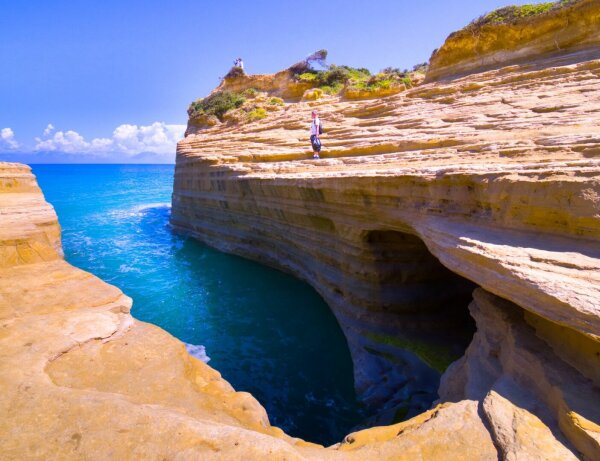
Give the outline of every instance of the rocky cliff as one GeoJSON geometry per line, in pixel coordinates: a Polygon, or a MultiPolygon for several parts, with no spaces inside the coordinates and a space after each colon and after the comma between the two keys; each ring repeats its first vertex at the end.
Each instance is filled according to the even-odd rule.
{"type": "Polygon", "coordinates": [[[294,447],[309,445],[284,435],[281,430],[270,426],[264,409],[248,393],[237,393],[214,370],[188,354],[183,344],[159,328],[136,320],[130,316],[131,299],[116,288],[62,260],[59,225],[53,209],[45,200],[29,167],[18,164],[0,163],[0,405],[0,435],[3,460],[142,459],[218,459],[225,452],[232,460],[244,456],[261,459],[262,454],[271,451],[275,457],[297,456],[294,447]]]}
{"type": "Polygon", "coordinates": [[[528,17],[511,19],[510,7],[498,10],[473,22],[463,29],[450,35],[442,47],[434,52],[430,61],[431,67],[427,77],[428,82],[489,68],[526,63],[543,54],[563,54],[565,50],[592,50],[600,45],[600,11],[597,0],[563,0],[556,2],[551,8],[549,2],[543,4],[550,10],[528,17]]]}
{"type": "Polygon", "coordinates": [[[2,460],[135,460],[220,460],[224,459],[323,460],[408,459],[436,454],[447,459],[464,459],[464,452],[476,459],[495,459],[495,450],[489,434],[478,417],[476,402],[464,400],[457,403],[447,403],[403,424],[354,434],[346,442],[327,449],[288,436],[279,429],[270,425],[265,411],[250,394],[236,392],[216,371],[188,354],[183,344],[158,327],[138,321],[130,315],[131,299],[116,288],[62,260],[59,225],[52,206],[46,203],[28,166],[0,162],[0,391],[0,437],[2,444],[2,460]]]}
{"type": "Polygon", "coordinates": [[[387,421],[406,404],[413,413],[425,403],[402,392],[423,373],[442,373],[438,403],[410,419],[349,434],[342,443],[326,448],[295,439],[270,425],[264,409],[248,394],[235,392],[214,370],[187,354],[183,344],[159,328],[137,321],[129,313],[131,300],[118,289],[63,261],[58,223],[52,207],[46,203],[28,166],[0,163],[0,432],[3,459],[157,459],[397,460],[600,459],[600,137],[600,50],[581,40],[556,52],[534,54],[526,64],[503,66],[424,85],[388,97],[358,101],[326,96],[315,101],[291,100],[259,121],[231,120],[195,131],[179,143],[173,199],[172,225],[212,245],[286,270],[311,283],[326,299],[345,332],[354,359],[356,387],[365,402],[382,410],[380,421],[387,421]],[[323,160],[310,160],[307,144],[308,115],[313,108],[319,109],[326,128],[323,160]],[[461,359],[445,355],[469,313],[477,327],[461,359]],[[423,343],[422,331],[436,340],[423,343]]]}
{"type": "MultiPolygon", "coordinates": [[[[583,0],[523,24],[486,26],[489,46],[462,55],[451,52],[461,34],[454,34],[434,56],[426,83],[393,96],[360,101],[334,96],[313,101],[292,99],[259,121],[224,120],[213,127],[191,130],[178,146],[171,224],[212,246],[269,264],[308,281],[326,299],[346,335],[354,361],[356,389],[364,402],[381,410],[379,422],[389,422],[402,410],[414,415],[424,402],[412,398],[416,377],[430,370],[445,371],[446,359],[442,356],[465,321],[467,306],[476,323],[476,333],[464,356],[443,374],[439,391],[440,402],[458,402],[417,417],[427,419],[466,404],[465,419],[475,418],[491,439],[489,456],[510,459],[600,458],[599,334],[600,330],[600,144],[599,131],[600,93],[599,2],[583,0]],[[307,136],[311,110],[317,109],[325,125],[323,159],[312,161],[307,136]],[[552,48],[546,43],[558,32],[570,37],[552,48]],[[508,45],[497,41],[518,29],[523,34],[508,45]],[[537,21],[544,32],[530,37],[526,30],[537,21]],[[573,30],[555,19],[568,17],[573,30]],[[422,332],[436,339],[423,344],[422,332]],[[507,46],[511,53],[497,54],[507,46]],[[466,410],[473,403],[475,414],[466,410]]],[[[374,440],[398,443],[405,430],[393,425],[351,435],[339,449],[366,447],[374,440]]],[[[235,89],[243,92],[256,80],[275,82],[263,76],[236,80],[235,89]]],[[[268,85],[260,88],[267,96],[276,90],[268,85]]]]}

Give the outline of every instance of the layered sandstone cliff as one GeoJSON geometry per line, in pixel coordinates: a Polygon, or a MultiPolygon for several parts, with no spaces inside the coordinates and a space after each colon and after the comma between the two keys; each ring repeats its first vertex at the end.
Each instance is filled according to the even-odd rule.
{"type": "Polygon", "coordinates": [[[136,320],[130,316],[131,299],[116,288],[62,260],[59,225],[53,209],[45,200],[28,166],[0,162],[0,420],[1,460],[146,459],[219,459],[224,452],[232,459],[248,456],[259,459],[270,450],[278,458],[298,456],[293,447],[303,443],[270,426],[264,409],[249,394],[236,392],[210,367],[188,355],[183,344],[157,327],[136,320]]]}
{"type": "Polygon", "coordinates": [[[566,50],[590,50],[600,45],[600,11],[597,0],[560,0],[547,12],[527,18],[508,21],[500,24],[485,21],[485,16],[481,25],[478,20],[461,30],[451,34],[441,48],[435,51],[430,59],[431,69],[427,76],[428,82],[468,73],[474,70],[525,63],[543,54],[561,54],[566,50]]]}
{"type": "Polygon", "coordinates": [[[179,143],[173,201],[172,224],[212,245],[289,271],[311,283],[325,298],[345,331],[354,360],[357,389],[367,404],[382,408],[381,422],[407,404],[414,412],[423,402],[403,392],[424,373],[441,373],[452,357],[443,356],[469,311],[477,330],[463,356],[444,371],[439,389],[439,403],[409,420],[356,432],[328,449],[291,438],[270,425],[263,408],[248,394],[235,392],[214,370],[187,354],[182,343],[155,326],[139,322],[129,315],[131,300],[118,289],[63,261],[58,223],[52,207],[46,203],[28,166],[0,163],[0,434],[2,459],[184,459],[393,460],[600,459],[600,137],[600,51],[580,41],[558,53],[537,55],[529,62],[424,85],[395,96],[358,102],[333,97],[311,102],[289,102],[263,120],[244,124],[224,123],[187,137],[179,143]],[[318,107],[326,126],[324,160],[310,161],[306,138],[308,113],[318,107]],[[422,343],[423,329],[436,340],[422,343]]]}
{"type": "Polygon", "coordinates": [[[265,410],[248,393],[238,393],[211,368],[188,354],[183,344],[158,327],[138,321],[130,315],[131,299],[116,288],[62,260],[58,222],[52,206],[46,203],[29,168],[25,165],[0,163],[0,325],[0,435],[2,460],[191,460],[253,459],[294,460],[318,460],[413,459],[437,454],[445,459],[463,459],[466,452],[475,459],[495,459],[495,450],[489,434],[477,416],[477,403],[468,400],[442,406],[415,419],[381,432],[355,434],[344,443],[328,449],[287,436],[280,429],[270,426],[265,410]],[[399,438],[393,431],[404,433],[399,438]]]}
{"type": "MultiPolygon", "coordinates": [[[[365,403],[381,410],[380,422],[390,421],[403,409],[412,414],[424,403],[412,398],[418,376],[445,368],[444,360],[437,360],[463,324],[467,305],[478,329],[465,355],[443,374],[439,394],[441,402],[459,402],[421,415],[417,418],[440,417],[458,405],[475,404],[476,412],[463,414],[480,422],[504,459],[600,458],[600,346],[600,137],[600,50],[597,46],[600,3],[583,0],[560,12],[574,24],[586,24],[578,33],[556,26],[572,38],[551,49],[540,45],[548,34],[511,43],[512,50],[527,56],[528,62],[498,59],[494,46],[480,52],[491,60],[476,61],[448,52],[458,38],[452,36],[432,61],[431,80],[444,76],[444,81],[422,85],[399,95],[359,102],[335,96],[314,101],[289,100],[283,108],[254,123],[227,122],[191,133],[179,143],[173,199],[172,225],[213,246],[272,265],[308,281],[326,299],[346,335],[354,361],[356,389],[365,403]],[[307,139],[310,111],[317,108],[326,128],[322,160],[312,160],[307,139]],[[425,331],[436,340],[424,344],[418,333],[425,331]],[[472,72],[450,81],[448,75],[472,72]]],[[[397,443],[408,432],[402,424],[353,434],[339,449],[366,447],[374,440],[397,443]]],[[[252,83],[240,78],[238,91],[252,83]]]]}

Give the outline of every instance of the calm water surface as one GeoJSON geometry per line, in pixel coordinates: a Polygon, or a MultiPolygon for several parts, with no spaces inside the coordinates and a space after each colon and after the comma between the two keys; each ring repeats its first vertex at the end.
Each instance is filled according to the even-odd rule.
{"type": "Polygon", "coordinates": [[[249,391],[266,407],[272,424],[282,427],[289,434],[325,444],[336,443],[364,418],[354,396],[351,360],[343,334],[326,304],[310,286],[285,274],[238,257],[221,253],[184,236],[174,233],[168,225],[174,166],[170,165],[33,165],[33,169],[48,201],[54,205],[60,221],[66,260],[119,287],[134,300],[132,312],[136,318],[159,325],[187,344],[198,357],[203,355],[203,345],[212,365],[238,390],[249,391]]]}

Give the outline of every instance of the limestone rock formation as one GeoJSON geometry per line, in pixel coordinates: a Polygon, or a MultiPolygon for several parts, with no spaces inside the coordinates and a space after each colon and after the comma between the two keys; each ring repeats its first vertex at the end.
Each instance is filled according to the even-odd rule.
{"type": "Polygon", "coordinates": [[[434,52],[431,58],[427,80],[432,81],[462,74],[475,70],[528,62],[543,54],[562,54],[565,49],[591,49],[600,46],[600,11],[597,0],[565,0],[557,2],[551,10],[546,13],[504,24],[485,23],[481,25],[475,21],[465,28],[450,35],[442,47],[434,52]]]}
{"type": "Polygon", "coordinates": [[[132,301],[117,288],[66,263],[62,258],[59,225],[52,206],[46,203],[29,168],[23,165],[0,163],[0,377],[0,434],[3,460],[79,459],[163,459],[174,456],[184,459],[219,459],[219,453],[226,453],[233,459],[242,455],[259,459],[270,450],[275,458],[295,457],[294,445],[309,445],[284,435],[281,430],[270,426],[264,409],[248,393],[238,393],[213,370],[187,353],[183,344],[159,328],[133,319],[129,313],[132,301]]]}
{"type": "MultiPolygon", "coordinates": [[[[600,48],[596,46],[600,25],[600,3],[581,0],[553,15],[552,27],[538,26],[544,32],[507,43],[491,39],[510,27],[485,28],[490,46],[460,55],[451,53],[461,35],[453,35],[432,59],[428,84],[385,98],[358,102],[342,98],[286,103],[284,109],[258,122],[237,126],[219,126],[189,135],[179,143],[173,199],[172,225],[215,247],[271,265],[308,281],[327,301],[346,335],[353,358],[357,392],[366,404],[381,409],[381,424],[408,409],[409,417],[422,409],[423,401],[406,399],[406,379],[447,367],[440,353],[452,344],[452,334],[464,324],[467,304],[478,328],[466,355],[444,373],[439,393],[441,402],[476,402],[476,413],[504,459],[600,458],[599,340],[600,336],[600,121],[600,48]],[[321,160],[312,161],[307,136],[310,111],[317,109],[326,127],[321,160]],[[546,43],[557,30],[570,38],[560,42],[559,49],[546,43]],[[438,342],[423,344],[417,333],[425,331],[438,342]],[[568,17],[571,29],[555,19],[568,17]],[[529,58],[515,66],[516,56],[529,58]],[[510,53],[497,54],[508,45],[510,53]]],[[[409,432],[395,425],[358,432],[339,449],[368,446],[368,441],[409,432]]],[[[441,406],[435,415],[450,411],[441,406]]]]}
{"type": "Polygon", "coordinates": [[[412,459],[450,453],[449,459],[464,459],[464,452],[476,459],[496,459],[496,452],[489,434],[478,417],[476,401],[466,401],[448,404],[401,425],[405,435],[399,437],[391,430],[381,433],[356,435],[358,443],[345,443],[328,449],[290,437],[270,425],[265,411],[251,395],[234,391],[218,372],[188,354],[183,344],[158,327],[135,320],[130,314],[131,300],[116,288],[62,260],[58,223],[53,208],[46,203],[29,168],[23,165],[0,163],[0,216],[3,224],[0,248],[0,435],[2,442],[1,460],[165,460],[219,460],[228,459],[319,460],[412,459]],[[458,438],[450,430],[462,431],[458,438]]]}
{"type": "Polygon", "coordinates": [[[178,144],[172,215],[173,225],[220,249],[254,259],[292,273],[313,285],[328,303],[346,334],[354,361],[356,389],[367,404],[380,408],[382,425],[405,410],[411,419],[357,431],[329,449],[293,438],[269,424],[267,414],[251,395],[235,392],[214,369],[187,354],[182,343],[159,328],[137,321],[129,314],[131,300],[118,289],[63,261],[57,217],[45,200],[27,166],[0,163],[0,415],[1,458],[6,460],[75,459],[435,460],[600,459],[600,98],[600,49],[591,45],[598,30],[598,1],[580,0],[569,10],[575,19],[579,8],[587,7],[593,22],[582,37],[550,53],[537,45],[528,62],[487,69],[469,67],[470,75],[426,84],[387,98],[354,101],[341,98],[290,102],[261,120],[242,125],[216,124],[188,136],[178,144]],[[307,134],[310,111],[317,108],[325,124],[323,160],[309,160],[307,134]],[[407,392],[426,373],[441,380],[438,403],[416,415],[427,402],[407,392]],[[477,329],[462,358],[447,355],[470,312],[477,329]],[[422,332],[434,339],[424,344],[422,332]]]}
{"type": "Polygon", "coordinates": [[[0,207],[2,211],[0,215],[0,258],[5,265],[15,265],[56,259],[63,254],[60,242],[60,228],[53,209],[43,198],[35,180],[28,170],[11,163],[0,163],[0,207]]]}

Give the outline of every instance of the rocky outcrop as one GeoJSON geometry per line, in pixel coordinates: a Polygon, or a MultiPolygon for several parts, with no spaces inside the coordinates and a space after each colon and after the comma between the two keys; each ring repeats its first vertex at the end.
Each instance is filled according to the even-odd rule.
{"type": "Polygon", "coordinates": [[[442,47],[434,52],[431,58],[426,81],[433,81],[488,68],[527,63],[541,55],[549,53],[563,54],[567,50],[592,50],[600,45],[600,3],[596,0],[570,0],[556,3],[555,7],[548,12],[525,18],[519,18],[498,24],[493,22],[480,24],[476,21],[463,29],[450,35],[442,47]]]}
{"type": "Polygon", "coordinates": [[[60,228],[52,206],[45,202],[34,177],[30,174],[30,170],[16,164],[6,163],[0,163],[0,229],[0,258],[5,266],[14,266],[19,264],[53,260],[62,256],[62,250],[60,242],[60,228]]]}
{"type": "Polygon", "coordinates": [[[182,343],[157,327],[137,321],[130,314],[131,300],[117,288],[63,261],[58,222],[26,166],[0,163],[0,426],[3,459],[183,459],[397,460],[600,459],[600,252],[600,146],[598,115],[600,111],[600,54],[581,39],[581,46],[531,59],[526,65],[504,67],[423,86],[386,98],[364,101],[337,99],[290,103],[263,119],[236,127],[219,123],[179,142],[173,200],[172,225],[218,248],[264,262],[304,278],[324,296],[346,334],[354,360],[356,386],[365,403],[380,409],[378,424],[411,416],[430,404],[431,384],[442,374],[438,402],[408,420],[355,432],[328,449],[289,436],[269,424],[265,411],[249,394],[235,392],[214,369],[188,355],[182,343]],[[317,107],[325,124],[323,160],[309,160],[306,138],[308,113],[317,107]],[[464,327],[468,308],[477,329],[463,356],[447,367],[462,351],[455,331],[464,327]]]}
{"type": "Polygon", "coordinates": [[[173,456],[183,459],[218,459],[223,452],[233,459],[242,455],[260,459],[269,451],[277,458],[300,459],[293,447],[308,444],[286,436],[278,429],[270,426],[264,409],[248,393],[238,393],[213,370],[187,353],[183,344],[159,328],[133,319],[129,313],[132,301],[118,289],[62,260],[58,221],[51,205],[46,202],[29,168],[23,165],[0,163],[0,391],[0,427],[3,460],[74,459],[163,459],[173,456]]]}
{"type": "MultiPolygon", "coordinates": [[[[339,450],[351,452],[375,442],[402,444],[401,438],[421,431],[449,412],[479,423],[498,451],[487,454],[509,459],[599,458],[598,349],[600,330],[600,170],[597,114],[600,110],[600,52],[592,46],[597,29],[592,27],[573,47],[550,53],[539,47],[526,64],[484,70],[452,80],[426,84],[398,95],[367,101],[334,100],[291,103],[263,120],[237,127],[214,127],[179,142],[173,199],[172,225],[215,247],[272,265],[308,281],[327,301],[345,333],[354,360],[356,388],[364,402],[381,410],[379,422],[390,422],[404,411],[413,416],[428,403],[415,397],[415,389],[431,390],[419,378],[442,372],[451,358],[440,355],[456,346],[456,330],[464,324],[467,304],[478,328],[465,356],[445,373],[439,393],[443,405],[406,423],[361,431],[347,438],[339,450]],[[323,159],[313,161],[306,138],[312,109],[318,109],[325,126],[323,159]]],[[[419,451],[427,459],[452,458],[451,452],[419,451]]],[[[578,2],[576,8],[595,8],[598,3],[578,2]]],[[[462,453],[463,458],[484,459],[488,455],[462,453]]]]}
{"type": "Polygon", "coordinates": [[[76,459],[105,460],[114,459],[177,460],[268,459],[361,461],[367,459],[407,460],[433,453],[450,455],[444,459],[464,459],[463,454],[468,452],[478,459],[495,459],[495,449],[490,436],[477,414],[477,404],[471,401],[447,404],[401,425],[401,438],[391,430],[356,435],[357,444],[352,438],[328,449],[287,436],[279,429],[270,425],[264,410],[250,394],[237,392],[213,369],[188,354],[183,344],[158,327],[138,321],[130,315],[131,299],[116,288],[62,260],[57,218],[52,207],[46,203],[29,168],[23,165],[0,163],[0,215],[3,223],[0,250],[0,427],[3,460],[76,459]],[[458,437],[447,430],[452,427],[462,432],[458,437]],[[17,241],[17,257],[12,249],[17,241]]]}
{"type": "Polygon", "coordinates": [[[469,308],[477,323],[478,330],[464,357],[452,365],[445,375],[440,390],[440,399],[447,401],[469,399],[481,402],[481,407],[503,459],[554,459],[559,460],[576,459],[573,453],[581,453],[588,459],[596,459],[600,451],[600,408],[596,403],[600,397],[597,386],[598,356],[596,356],[600,343],[570,329],[571,341],[558,336],[538,335],[545,326],[552,329],[560,328],[551,322],[531,313],[526,314],[517,306],[479,289],[474,292],[474,301],[469,308]],[[574,365],[562,359],[569,350],[578,354],[580,360],[590,360],[587,364],[576,369],[574,365]]]}

